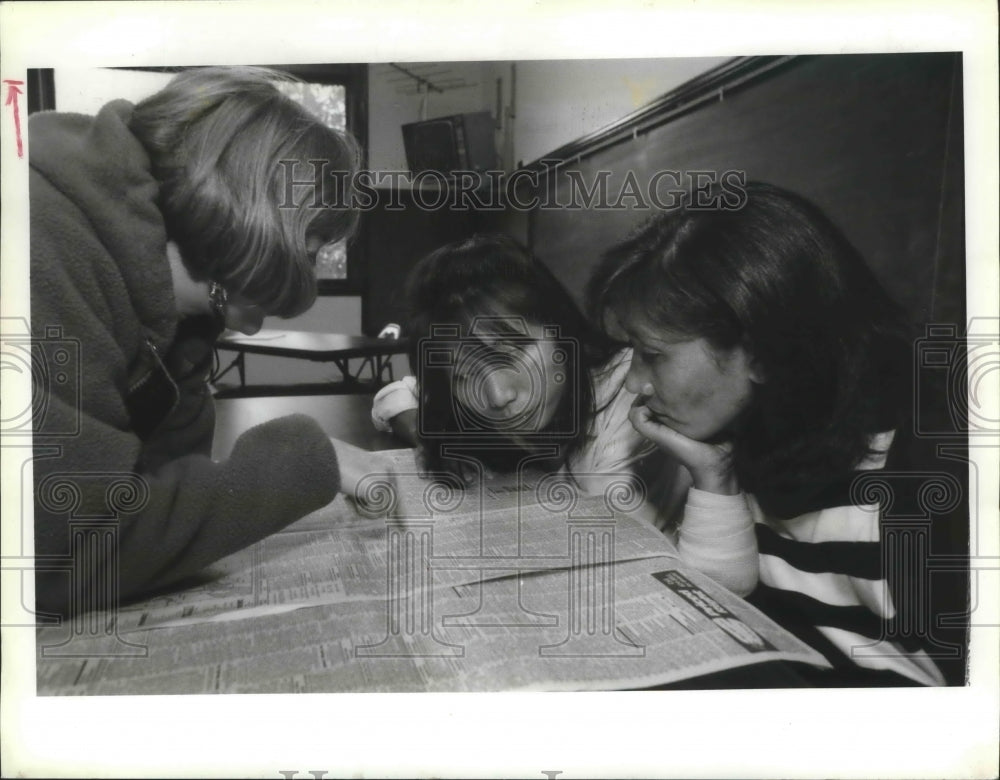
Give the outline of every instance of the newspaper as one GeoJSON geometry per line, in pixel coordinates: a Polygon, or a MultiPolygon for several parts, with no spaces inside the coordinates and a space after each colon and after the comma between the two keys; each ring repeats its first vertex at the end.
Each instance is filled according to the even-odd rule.
{"type": "Polygon", "coordinates": [[[198,583],[124,607],[95,628],[71,624],[38,631],[38,694],[101,694],[334,691],[433,691],[622,689],[653,686],[761,661],[786,659],[825,666],[822,657],[737,597],[681,563],[667,537],[633,514],[641,497],[626,480],[610,476],[603,496],[582,496],[565,475],[524,471],[511,476],[487,476],[462,486],[448,476],[421,473],[410,450],[383,453],[384,471],[371,473],[352,500],[341,497],[322,510],[212,567],[198,583]]]}
{"type": "MultiPolygon", "coordinates": [[[[661,532],[613,507],[617,499],[582,495],[567,476],[525,470],[515,475],[486,475],[466,486],[450,475],[421,473],[411,449],[371,453],[383,470],[370,473],[357,489],[371,500],[365,506],[341,496],[328,506],[264,540],[209,567],[196,582],[135,604],[121,606],[117,616],[118,633],[214,619],[230,619],[348,600],[379,598],[385,595],[388,533],[395,530],[433,525],[433,553],[438,563],[432,587],[510,576],[518,570],[510,562],[527,549],[532,554],[521,562],[526,570],[567,566],[567,522],[602,519],[615,521],[616,560],[677,553],[661,532]],[[463,569],[444,567],[445,559],[465,558],[463,569]]],[[[620,475],[609,475],[609,491],[621,491],[616,503],[623,509],[635,508],[634,486],[620,475]]]]}

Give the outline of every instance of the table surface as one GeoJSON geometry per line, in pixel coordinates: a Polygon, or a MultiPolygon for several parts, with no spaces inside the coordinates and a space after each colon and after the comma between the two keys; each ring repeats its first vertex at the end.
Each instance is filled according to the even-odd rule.
{"type": "Polygon", "coordinates": [[[213,458],[222,459],[228,456],[237,438],[248,429],[265,421],[290,414],[301,413],[313,417],[328,435],[367,450],[397,449],[407,445],[392,435],[375,430],[370,417],[373,394],[346,394],[342,395],[276,396],[216,399],[216,429],[213,444],[213,458]]]}
{"type": "MultiPolygon", "coordinates": [[[[371,423],[370,412],[373,394],[354,394],[287,397],[259,397],[216,400],[217,420],[212,457],[219,459],[228,456],[237,437],[251,427],[271,419],[293,413],[303,413],[313,417],[327,434],[367,450],[397,449],[406,445],[391,434],[377,431],[371,423]]],[[[770,688],[800,687],[807,684],[798,673],[804,666],[781,662],[768,662],[760,664],[702,676],[660,686],[654,689],[770,688]]]]}
{"type": "Polygon", "coordinates": [[[372,357],[405,353],[408,345],[407,339],[389,339],[345,334],[265,329],[251,336],[240,334],[225,334],[216,341],[217,348],[239,352],[297,357],[315,360],[325,360],[356,357],[372,357]]]}
{"type": "MultiPolygon", "coordinates": [[[[251,647],[261,631],[279,630],[282,635],[293,630],[313,636],[313,616],[297,609],[284,614],[234,622],[231,636],[222,628],[205,624],[96,638],[97,643],[111,637],[115,643],[92,645],[106,652],[108,646],[115,650],[102,671],[96,667],[85,675],[87,655],[53,653],[51,661],[39,658],[39,672],[50,671],[56,688],[70,678],[81,681],[73,693],[92,692],[91,687],[104,683],[112,689],[124,693],[176,691],[158,680],[174,679],[167,673],[178,657],[185,659],[175,683],[199,691],[209,670],[217,673],[227,664],[235,664],[234,668],[251,669],[255,663],[270,663],[272,634],[260,633],[262,648],[251,647]],[[220,644],[212,652],[225,654],[214,658],[203,656],[205,641],[210,638],[220,644]],[[130,645],[136,635],[140,643],[130,645]]],[[[326,433],[366,449],[397,449],[404,445],[390,435],[376,432],[370,421],[371,395],[314,396],[237,398],[217,401],[217,428],[213,455],[224,459],[240,433],[261,422],[290,413],[305,413],[315,418],[326,433]]],[[[231,561],[254,561],[260,555],[264,573],[270,572],[269,587],[304,587],[298,581],[315,567],[311,540],[306,529],[275,535],[275,543],[235,555],[216,574],[228,573],[230,587],[252,601],[257,596],[257,564],[242,569],[231,561]],[[296,570],[292,585],[282,584],[282,556],[291,556],[296,570]],[[265,568],[273,555],[273,571],[265,568]]],[[[797,687],[809,684],[795,672],[798,665],[781,662],[769,662],[718,673],[708,674],[657,688],[722,688],[797,687]]],[[[185,606],[183,588],[147,603],[177,610],[185,606]]],[[[39,641],[39,646],[58,651],[66,639],[53,627],[39,641]]],[[[307,649],[303,668],[314,668],[312,650],[307,649]]],[[[316,615],[324,615],[334,607],[319,607],[316,615]]],[[[383,586],[385,573],[376,574],[383,586]]],[[[320,645],[328,640],[322,630],[320,645]]],[[[350,612],[349,601],[341,608],[350,612]]]]}

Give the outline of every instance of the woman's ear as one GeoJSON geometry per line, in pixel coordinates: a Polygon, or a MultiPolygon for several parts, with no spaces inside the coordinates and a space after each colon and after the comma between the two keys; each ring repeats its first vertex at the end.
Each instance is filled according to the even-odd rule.
{"type": "Polygon", "coordinates": [[[764,384],[766,380],[766,372],[762,362],[756,357],[750,344],[745,339],[736,349],[741,353],[747,377],[755,384],[764,384]]]}

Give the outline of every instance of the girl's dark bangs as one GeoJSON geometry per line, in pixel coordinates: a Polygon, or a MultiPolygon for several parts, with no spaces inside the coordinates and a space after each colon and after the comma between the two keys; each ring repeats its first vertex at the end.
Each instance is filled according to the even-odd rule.
{"type": "Polygon", "coordinates": [[[456,323],[462,327],[464,336],[466,335],[488,336],[496,338],[505,338],[529,335],[526,325],[546,324],[537,317],[526,314],[513,301],[506,303],[497,296],[484,291],[463,301],[461,306],[455,311],[456,323]]]}

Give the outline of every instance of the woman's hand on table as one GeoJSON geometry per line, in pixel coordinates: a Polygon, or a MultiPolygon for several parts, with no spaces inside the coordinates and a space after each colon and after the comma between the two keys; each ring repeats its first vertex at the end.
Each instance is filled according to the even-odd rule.
{"type": "Polygon", "coordinates": [[[338,439],[330,437],[336,453],[340,475],[340,490],[348,499],[357,500],[358,487],[366,477],[375,475],[388,476],[389,472],[388,465],[384,455],[363,449],[338,439]]]}

